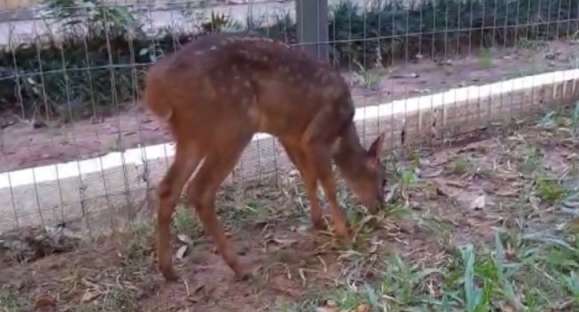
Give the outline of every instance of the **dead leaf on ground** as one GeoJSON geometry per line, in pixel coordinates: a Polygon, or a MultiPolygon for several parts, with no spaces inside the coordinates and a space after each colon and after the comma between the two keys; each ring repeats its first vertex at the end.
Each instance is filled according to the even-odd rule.
{"type": "Polygon", "coordinates": [[[297,243],[297,240],[295,239],[284,239],[276,238],[272,238],[267,242],[272,243],[273,243],[280,246],[281,248],[285,248],[297,243]]]}
{"type": "Polygon", "coordinates": [[[178,240],[185,244],[192,245],[193,243],[193,242],[189,236],[184,234],[178,234],[177,236],[178,240]]]}
{"type": "Polygon", "coordinates": [[[486,196],[483,194],[479,196],[472,201],[469,208],[472,210],[481,210],[485,208],[486,202],[486,196]]]}
{"type": "Polygon", "coordinates": [[[519,192],[514,190],[505,190],[501,191],[497,191],[493,193],[497,196],[504,197],[515,197],[519,196],[519,192]]]}
{"type": "Polygon", "coordinates": [[[433,181],[436,186],[437,193],[444,196],[452,198],[452,197],[456,197],[461,191],[457,189],[457,183],[453,181],[451,181],[444,179],[440,178],[438,179],[434,179],[433,181]]]}
{"type": "Polygon", "coordinates": [[[426,170],[421,173],[421,177],[426,179],[433,178],[440,176],[444,171],[444,169],[440,168],[439,169],[433,170],[426,170]]]}
{"type": "Polygon", "coordinates": [[[83,294],[83,295],[81,298],[81,303],[86,303],[92,301],[101,295],[100,294],[100,293],[94,291],[88,290],[83,294]]]}
{"type": "Polygon", "coordinates": [[[184,258],[188,250],[188,245],[183,245],[177,250],[176,254],[176,258],[180,260],[184,258]]]}

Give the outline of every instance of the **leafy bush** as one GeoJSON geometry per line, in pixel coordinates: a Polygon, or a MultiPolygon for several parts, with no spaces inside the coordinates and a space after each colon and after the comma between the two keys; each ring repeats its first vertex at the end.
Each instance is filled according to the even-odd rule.
{"type": "Polygon", "coordinates": [[[143,33],[135,15],[123,7],[100,6],[96,0],[81,0],[79,5],[75,7],[75,1],[67,0],[48,0],[44,16],[64,24],[61,40],[51,38],[41,43],[27,43],[16,46],[13,51],[0,51],[0,69],[4,69],[4,78],[0,74],[0,112],[9,109],[19,109],[24,116],[40,114],[49,118],[78,119],[94,114],[108,114],[121,109],[122,104],[136,97],[141,85],[145,66],[154,59],[159,47],[165,51],[174,46],[175,42],[182,42],[181,38],[175,38],[170,34],[163,34],[157,39],[149,38],[143,33]]]}
{"type": "Polygon", "coordinates": [[[576,20],[579,16],[579,0],[551,0],[547,1],[525,0],[434,0],[412,1],[409,5],[407,0],[395,0],[386,2],[381,1],[364,9],[348,1],[343,1],[333,9],[333,16],[330,22],[330,41],[341,42],[336,45],[334,58],[341,64],[351,64],[355,61],[368,66],[374,65],[379,54],[385,66],[398,59],[412,58],[418,54],[434,56],[438,54],[466,52],[478,47],[489,47],[495,45],[513,45],[518,39],[549,40],[572,34],[578,30],[579,26],[576,20]]]}

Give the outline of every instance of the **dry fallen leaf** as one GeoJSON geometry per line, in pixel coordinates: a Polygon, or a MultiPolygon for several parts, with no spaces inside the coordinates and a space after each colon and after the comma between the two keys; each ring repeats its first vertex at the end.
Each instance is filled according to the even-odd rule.
{"type": "Polygon", "coordinates": [[[484,193],[483,195],[481,195],[476,198],[471,202],[470,207],[471,210],[480,210],[484,209],[486,200],[484,193]]]}
{"type": "Polygon", "coordinates": [[[370,310],[370,306],[367,304],[362,304],[357,307],[356,312],[369,312],[370,310]]]}
{"type": "Polygon", "coordinates": [[[187,235],[182,234],[178,234],[177,236],[178,240],[185,244],[192,245],[193,243],[193,242],[189,236],[187,235]]]}
{"type": "Polygon", "coordinates": [[[81,299],[81,300],[82,303],[86,303],[91,301],[95,299],[101,294],[93,291],[87,290],[83,295],[81,299]]]}
{"type": "Polygon", "coordinates": [[[182,259],[185,257],[187,250],[188,252],[188,246],[186,245],[182,245],[177,251],[176,255],[177,259],[181,260],[182,259]]]}
{"type": "Polygon", "coordinates": [[[275,244],[276,244],[280,246],[280,248],[286,248],[296,243],[298,241],[294,239],[287,239],[273,238],[268,241],[275,244]]]}

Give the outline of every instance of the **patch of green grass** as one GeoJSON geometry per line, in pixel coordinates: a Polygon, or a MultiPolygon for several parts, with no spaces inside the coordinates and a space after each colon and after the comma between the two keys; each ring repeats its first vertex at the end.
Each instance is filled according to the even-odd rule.
{"type": "Polygon", "coordinates": [[[153,230],[152,225],[148,223],[134,224],[132,231],[126,242],[123,245],[124,249],[122,253],[124,261],[126,267],[137,267],[142,265],[148,258],[153,248],[152,242],[153,230]]]}
{"type": "Polygon", "coordinates": [[[540,149],[536,146],[528,145],[524,153],[522,162],[520,166],[520,170],[527,175],[532,174],[543,171],[543,155],[540,149]]]}
{"type": "Polygon", "coordinates": [[[461,254],[464,267],[464,276],[463,274],[464,284],[465,310],[471,312],[489,310],[488,302],[489,292],[489,285],[488,280],[492,280],[488,276],[489,270],[483,265],[476,266],[480,275],[482,272],[484,290],[480,288],[479,284],[475,280],[475,260],[476,255],[473,246],[469,244],[465,248],[461,249],[461,254]]]}
{"type": "Polygon", "coordinates": [[[570,113],[568,108],[564,107],[564,105],[558,105],[559,108],[549,112],[544,115],[541,119],[538,124],[541,127],[546,130],[554,130],[561,127],[564,128],[569,128],[573,126],[574,122],[574,117],[575,117],[573,112],[570,113]]]}
{"type": "Polygon", "coordinates": [[[568,274],[570,275],[563,276],[564,284],[567,290],[571,295],[576,304],[579,304],[579,277],[577,272],[576,271],[572,271],[568,274]]]}
{"type": "Polygon", "coordinates": [[[572,114],[572,119],[571,117],[572,123],[572,130],[573,136],[577,137],[577,130],[579,123],[579,100],[576,104],[572,114]]]}
{"type": "Polygon", "coordinates": [[[518,48],[525,49],[536,50],[538,49],[546,46],[546,42],[545,41],[537,40],[531,40],[527,38],[519,38],[519,39],[516,43],[518,48]]]}
{"type": "Polygon", "coordinates": [[[449,165],[448,169],[451,174],[459,175],[463,175],[467,173],[472,170],[473,166],[472,162],[468,159],[464,157],[459,157],[461,158],[456,159],[449,165]]]}
{"type": "Polygon", "coordinates": [[[417,266],[407,262],[398,256],[394,256],[388,263],[381,289],[383,294],[391,298],[395,298],[394,303],[399,306],[414,306],[419,304],[423,301],[428,300],[428,292],[426,282],[430,276],[441,274],[442,270],[433,268],[427,269],[422,269],[417,266]]]}
{"type": "Polygon", "coordinates": [[[0,288],[0,312],[12,312],[29,311],[29,308],[22,295],[20,295],[15,291],[11,289],[5,288],[0,288]]]}
{"type": "Polygon", "coordinates": [[[362,86],[363,88],[372,89],[376,88],[383,78],[385,74],[382,68],[373,69],[369,69],[365,67],[357,61],[354,61],[358,68],[358,72],[354,72],[354,79],[358,85],[362,86]]]}
{"type": "Polygon", "coordinates": [[[485,49],[481,49],[478,60],[480,68],[486,69],[490,68],[494,66],[493,57],[491,52],[490,49],[486,48],[485,49]]]}
{"type": "Polygon", "coordinates": [[[407,200],[409,191],[415,187],[419,181],[419,178],[416,172],[416,168],[412,166],[407,167],[400,164],[395,167],[395,168],[389,175],[388,179],[392,185],[390,191],[394,193],[394,200],[400,199],[407,200]]]}
{"type": "Polygon", "coordinates": [[[538,239],[532,241],[517,233],[505,232],[510,235],[496,233],[494,243],[476,249],[472,244],[451,251],[449,260],[439,267],[427,267],[400,256],[388,257],[383,266],[382,274],[372,279],[360,279],[360,275],[337,288],[324,293],[318,293],[280,311],[316,311],[318,307],[328,308],[328,299],[335,311],[355,311],[360,305],[369,305],[371,311],[465,311],[478,312],[509,309],[516,311],[538,311],[557,310],[561,305],[565,305],[573,310],[579,308],[579,243],[571,242],[562,238],[547,238],[543,235],[537,235],[538,239]]]}
{"type": "Polygon", "coordinates": [[[363,286],[356,290],[350,287],[338,287],[330,292],[322,293],[314,292],[299,302],[293,303],[284,303],[275,308],[273,311],[291,312],[330,311],[356,311],[356,309],[362,305],[369,305],[369,296],[373,296],[373,288],[367,286],[363,286]]]}
{"type": "Polygon", "coordinates": [[[110,289],[104,294],[91,303],[83,304],[77,306],[71,311],[78,312],[114,312],[123,311],[132,312],[141,311],[136,294],[134,290],[126,287],[115,287],[110,289]]]}
{"type": "Polygon", "coordinates": [[[559,202],[563,199],[567,192],[567,191],[557,180],[546,178],[548,177],[540,176],[536,180],[536,191],[538,196],[545,202],[551,204],[555,204],[559,202]]]}
{"type": "Polygon", "coordinates": [[[189,239],[194,239],[198,237],[202,231],[202,226],[198,220],[194,215],[193,209],[187,205],[181,204],[177,206],[173,219],[173,228],[176,234],[186,235],[189,239]]]}
{"type": "Polygon", "coordinates": [[[133,290],[125,287],[120,287],[112,290],[108,293],[103,302],[103,308],[105,308],[100,311],[106,310],[104,311],[138,311],[139,307],[136,295],[133,290]]]}

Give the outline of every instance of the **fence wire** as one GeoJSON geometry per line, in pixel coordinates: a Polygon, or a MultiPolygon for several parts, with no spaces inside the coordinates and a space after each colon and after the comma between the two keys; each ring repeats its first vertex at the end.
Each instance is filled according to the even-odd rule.
{"type": "MultiPolygon", "coordinates": [[[[202,34],[217,31],[256,34],[283,41],[297,48],[322,47],[327,49],[327,60],[340,69],[351,86],[357,110],[356,119],[358,130],[366,145],[381,132],[387,133],[387,153],[403,150],[406,146],[427,145],[451,140],[458,135],[482,129],[497,122],[510,122],[522,115],[576,100],[579,59],[576,43],[579,33],[579,0],[373,0],[329,1],[326,23],[313,23],[311,27],[299,27],[300,19],[311,18],[311,12],[297,12],[294,1],[245,1],[231,6],[227,1],[178,1],[158,2],[81,0],[73,2],[50,0],[41,5],[26,2],[15,8],[13,2],[5,0],[0,9],[0,233],[25,227],[77,222],[90,237],[129,224],[152,210],[155,195],[152,191],[169,166],[173,152],[172,140],[164,128],[141,108],[143,77],[149,65],[202,34]],[[313,31],[328,37],[314,42],[300,41],[299,31],[313,31]]],[[[268,136],[255,137],[226,182],[240,185],[273,176],[278,178],[293,168],[278,143],[268,136]]]]}

